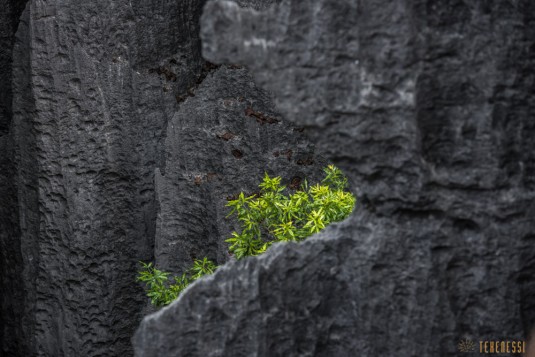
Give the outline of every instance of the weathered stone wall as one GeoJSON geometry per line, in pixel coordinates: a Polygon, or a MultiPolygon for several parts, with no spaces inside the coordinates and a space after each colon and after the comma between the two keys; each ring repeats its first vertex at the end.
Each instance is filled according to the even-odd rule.
{"type": "Polygon", "coordinates": [[[139,356],[184,355],[247,356],[456,355],[458,340],[524,339],[534,323],[535,269],[535,196],[533,176],[535,165],[535,100],[534,43],[535,5],[530,1],[410,1],[288,0],[263,12],[241,9],[231,2],[215,1],[207,4],[202,21],[203,55],[215,63],[241,63],[251,67],[258,85],[273,92],[277,109],[311,136],[319,151],[345,170],[359,196],[358,209],[348,221],[328,228],[319,236],[301,245],[278,245],[263,256],[226,266],[213,276],[194,285],[174,304],[144,319],[133,341],[139,356]]]}
{"type": "Polygon", "coordinates": [[[155,227],[156,207],[153,178],[154,169],[161,161],[161,143],[167,118],[171,116],[177,104],[173,91],[178,92],[196,80],[203,62],[199,55],[197,25],[178,18],[181,13],[201,12],[202,3],[165,4],[160,1],[133,4],[129,2],[111,3],[104,1],[81,3],[72,1],[57,3],[31,1],[22,17],[13,54],[13,133],[16,155],[23,277],[25,295],[23,325],[26,345],[31,354],[48,356],[71,355],[117,355],[130,350],[129,340],[145,300],[139,286],[134,283],[137,259],[151,259],[155,227]],[[176,80],[158,74],[174,55],[177,59],[176,80]],[[166,92],[166,86],[174,87],[166,92]]]}
{"type": "Polygon", "coordinates": [[[133,354],[130,339],[147,308],[147,300],[135,280],[138,260],[152,261],[176,273],[190,265],[192,258],[207,255],[221,263],[227,260],[225,240],[233,223],[224,219],[226,199],[242,191],[253,193],[264,171],[283,177],[286,184],[297,178],[316,178],[325,161],[318,152],[345,170],[360,200],[354,216],[302,245],[277,245],[264,256],[225,266],[213,276],[194,285],[175,304],[145,319],[133,341],[139,355],[289,356],[296,355],[454,355],[458,339],[524,338],[535,321],[535,194],[535,99],[535,5],[530,0],[467,1],[237,0],[233,3],[212,1],[205,8],[202,31],[198,23],[206,0],[28,1],[0,0],[0,319],[0,354],[8,356],[109,356],[133,354]]]}
{"type": "MultiPolygon", "coordinates": [[[[199,21],[205,0],[171,1],[34,1],[27,4],[3,1],[0,59],[1,118],[0,125],[0,189],[2,322],[0,354],[8,356],[111,356],[132,354],[130,339],[149,303],[136,277],[139,261],[155,261],[159,266],[177,273],[191,264],[192,257],[208,255],[222,264],[227,260],[225,239],[232,227],[225,218],[227,198],[241,191],[252,192],[266,170],[289,181],[296,177],[317,177],[322,161],[299,128],[284,123],[266,92],[256,88],[247,70],[238,66],[215,67],[201,57],[199,21]]],[[[239,5],[263,9],[276,1],[239,1],[239,5]]]]}
{"type": "Polygon", "coordinates": [[[325,165],[325,160],[314,154],[313,148],[299,128],[284,123],[278,114],[272,111],[273,105],[266,92],[256,88],[246,69],[234,65],[215,68],[185,101],[169,122],[165,143],[165,172],[159,169],[156,178],[159,207],[155,253],[157,262],[175,272],[183,271],[191,266],[193,259],[207,256],[221,264],[229,259],[228,244],[223,241],[230,236],[233,221],[225,218],[229,212],[226,203],[242,191],[249,194],[258,191],[258,186],[265,172],[282,177],[285,184],[300,182],[304,179],[317,180],[323,173],[320,166],[325,165]]]}

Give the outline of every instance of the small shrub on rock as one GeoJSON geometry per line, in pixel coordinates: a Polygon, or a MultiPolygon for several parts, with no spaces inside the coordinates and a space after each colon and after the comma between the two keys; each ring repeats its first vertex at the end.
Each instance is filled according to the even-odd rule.
{"type": "Polygon", "coordinates": [[[230,245],[229,251],[238,259],[248,256],[258,255],[266,251],[273,242],[290,241],[300,241],[315,233],[319,232],[331,223],[344,220],[353,210],[356,200],[354,195],[347,190],[347,179],[337,167],[330,165],[324,169],[326,176],[320,183],[309,187],[306,180],[300,190],[292,194],[285,194],[287,188],[281,185],[281,177],[272,178],[266,173],[262,182],[259,186],[261,190],[260,195],[247,197],[242,192],[237,199],[230,201],[227,205],[233,209],[228,216],[235,216],[241,224],[241,232],[232,232],[232,237],[226,240],[230,245]]]}
{"type": "Polygon", "coordinates": [[[139,272],[137,280],[145,283],[147,296],[151,299],[152,305],[159,307],[167,305],[174,301],[189,284],[205,275],[212,274],[217,268],[215,264],[205,257],[201,260],[195,260],[193,266],[186,272],[179,276],[173,277],[174,283],[169,282],[170,273],[164,272],[157,269],[150,263],[139,262],[143,266],[139,272]]]}
{"type": "MultiPolygon", "coordinates": [[[[225,241],[230,244],[229,250],[237,259],[262,254],[275,242],[300,241],[315,233],[319,232],[331,223],[341,221],[348,217],[354,209],[356,198],[347,188],[348,184],[347,179],[340,170],[332,165],[324,168],[325,176],[321,182],[311,186],[305,181],[299,190],[292,194],[282,185],[280,176],[272,178],[266,173],[260,186],[260,193],[246,197],[244,193],[240,193],[237,199],[229,201],[227,205],[232,209],[228,217],[236,217],[241,226],[241,230],[233,232],[231,237],[225,241]]],[[[174,301],[187,286],[204,275],[211,274],[218,268],[213,262],[205,258],[201,260],[195,260],[193,266],[180,276],[174,277],[174,283],[168,281],[170,274],[157,269],[151,264],[141,262],[142,266],[137,279],[146,284],[147,295],[154,306],[165,306],[174,301]]]]}

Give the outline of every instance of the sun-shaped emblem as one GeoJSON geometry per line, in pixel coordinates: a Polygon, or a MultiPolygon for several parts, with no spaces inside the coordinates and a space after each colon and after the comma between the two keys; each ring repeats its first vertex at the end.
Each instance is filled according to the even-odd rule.
{"type": "Polygon", "coordinates": [[[473,341],[466,339],[462,340],[461,340],[458,345],[458,348],[460,352],[474,352],[475,350],[475,344],[473,341]]]}

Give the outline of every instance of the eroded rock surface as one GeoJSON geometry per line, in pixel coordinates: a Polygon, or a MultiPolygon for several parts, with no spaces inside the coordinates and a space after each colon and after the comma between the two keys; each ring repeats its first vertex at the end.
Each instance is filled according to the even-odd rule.
{"type": "Polygon", "coordinates": [[[197,24],[178,17],[183,13],[200,14],[202,2],[189,1],[178,3],[161,2],[99,1],[81,3],[76,1],[54,2],[31,1],[22,16],[13,53],[13,137],[15,142],[20,223],[20,241],[25,299],[23,327],[29,355],[70,356],[118,355],[131,350],[129,340],[145,302],[141,288],[134,282],[138,260],[149,260],[153,255],[156,209],[153,178],[155,167],[161,163],[161,145],[166,123],[178,104],[174,94],[184,90],[195,81],[204,62],[199,55],[197,24]]]}
{"type": "Polygon", "coordinates": [[[193,286],[174,305],[144,319],[133,341],[139,356],[321,356],[386,355],[415,356],[456,355],[459,340],[525,339],[535,320],[535,234],[535,128],[534,73],[535,5],[532,1],[458,2],[415,1],[411,2],[332,0],[286,0],[262,12],[241,8],[232,2],[218,1],[207,3],[202,20],[203,55],[214,63],[240,63],[251,67],[258,84],[274,93],[277,109],[294,123],[307,129],[322,153],[346,171],[359,196],[358,209],[348,221],[325,230],[321,236],[300,245],[277,245],[262,257],[235,263],[193,286]]]}
{"type": "Polygon", "coordinates": [[[215,68],[184,102],[168,124],[165,145],[165,171],[159,170],[155,178],[159,205],[155,252],[157,264],[173,272],[180,272],[191,267],[193,259],[207,256],[218,263],[224,263],[229,259],[228,244],[223,241],[231,236],[233,220],[226,219],[230,209],[225,206],[231,198],[235,200],[240,191],[250,195],[259,190],[258,185],[267,171],[271,176],[281,176],[284,184],[298,186],[305,179],[315,183],[323,174],[322,167],[326,165],[325,160],[315,154],[314,149],[300,128],[289,125],[275,112],[269,95],[255,86],[247,69],[232,65],[215,68]]]}
{"type": "MultiPolygon", "coordinates": [[[[153,261],[160,267],[177,273],[191,264],[192,257],[207,255],[223,264],[228,258],[224,241],[232,227],[225,219],[227,198],[242,191],[253,192],[265,170],[284,177],[288,182],[297,177],[317,177],[323,162],[300,129],[286,123],[274,109],[269,95],[256,87],[246,69],[239,66],[220,67],[207,63],[201,56],[199,20],[205,0],[167,1],[158,0],[114,1],[31,1],[27,3],[1,0],[0,51],[0,207],[2,331],[0,336],[2,356],[121,356],[133,354],[130,338],[149,304],[140,284],[135,281],[140,260],[153,261]]],[[[237,4],[265,10],[277,0],[239,0],[237,4]]]]}

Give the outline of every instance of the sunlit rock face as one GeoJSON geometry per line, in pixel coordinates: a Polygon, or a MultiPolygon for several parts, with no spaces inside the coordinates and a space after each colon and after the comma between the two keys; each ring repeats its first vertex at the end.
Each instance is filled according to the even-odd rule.
{"type": "MultiPolygon", "coordinates": [[[[177,273],[191,265],[192,258],[206,255],[222,264],[229,259],[224,242],[233,226],[225,219],[227,199],[242,191],[254,193],[265,171],[282,176],[286,184],[296,177],[318,177],[325,162],[314,150],[302,129],[287,122],[273,106],[270,94],[256,85],[244,66],[215,66],[201,57],[199,22],[205,0],[167,1],[157,0],[29,1],[0,0],[0,211],[0,277],[1,305],[0,356],[132,356],[131,338],[147,308],[148,300],[136,278],[139,261],[154,261],[161,268],[177,273]]],[[[241,1],[237,4],[263,10],[277,1],[241,1]]]]}
{"type": "Polygon", "coordinates": [[[481,2],[310,0],[285,0],[261,11],[242,8],[231,2],[213,1],[206,4],[201,23],[204,57],[213,63],[239,63],[250,68],[257,84],[273,93],[276,109],[295,125],[303,126],[319,150],[346,172],[359,199],[354,215],[347,221],[331,227],[304,244],[277,245],[261,257],[233,263],[190,288],[176,303],[144,319],[133,340],[138,356],[339,356],[370,355],[428,356],[457,354],[459,340],[509,340],[526,338],[535,320],[535,133],[533,92],[535,88],[535,3],[529,0],[481,2]]]}

